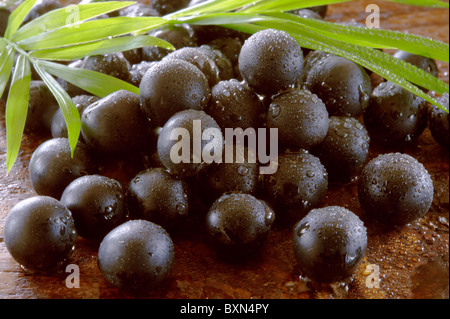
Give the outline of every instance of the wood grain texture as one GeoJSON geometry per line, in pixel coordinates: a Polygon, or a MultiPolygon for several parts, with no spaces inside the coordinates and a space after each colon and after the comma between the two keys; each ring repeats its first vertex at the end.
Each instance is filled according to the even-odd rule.
{"type": "MultiPolygon", "coordinates": [[[[448,153],[437,145],[427,128],[416,144],[398,151],[410,154],[423,163],[432,176],[435,187],[434,201],[430,210],[425,217],[404,227],[389,229],[368,223],[368,249],[363,262],[353,278],[343,283],[329,285],[313,283],[301,277],[296,268],[292,248],[292,234],[290,229],[276,227],[271,233],[261,254],[248,261],[233,263],[226,262],[217,257],[200,227],[189,229],[186,233],[174,238],[176,259],[172,273],[166,285],[157,291],[137,296],[120,291],[112,286],[104,279],[97,266],[97,245],[79,237],[69,263],[78,265],[80,270],[80,288],[66,288],[67,274],[64,270],[56,274],[31,274],[26,272],[11,258],[3,242],[3,225],[9,210],[21,200],[34,195],[28,176],[28,165],[30,157],[35,148],[48,137],[28,135],[24,136],[19,157],[10,173],[6,176],[6,144],[4,114],[4,101],[0,102],[0,299],[40,299],[67,298],[74,299],[145,298],[166,299],[193,298],[254,298],[277,299],[360,298],[448,298],[449,262],[448,234],[449,230],[449,174],[448,153]],[[379,265],[381,280],[379,288],[366,288],[367,264],[379,265]]],[[[353,20],[364,23],[366,16],[365,7],[372,3],[378,4],[381,11],[381,27],[423,35],[449,43],[449,10],[420,8],[379,1],[352,1],[347,3],[330,6],[327,17],[331,21],[346,21],[353,20]]],[[[356,182],[339,188],[330,188],[323,205],[341,205],[362,216],[362,211],[357,198],[356,182]]],[[[112,168],[105,169],[105,174],[119,179],[125,183],[133,171],[119,163],[112,168]]],[[[439,62],[440,78],[448,82],[448,63],[439,62]]],[[[371,145],[371,157],[388,151],[371,145]]]]}

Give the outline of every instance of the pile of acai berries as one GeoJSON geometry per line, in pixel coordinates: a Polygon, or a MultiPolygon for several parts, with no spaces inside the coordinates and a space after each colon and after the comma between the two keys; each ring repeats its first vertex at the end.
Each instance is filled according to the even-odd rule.
{"type": "MultiPolygon", "coordinates": [[[[99,243],[98,266],[108,281],[119,288],[138,290],[155,288],[166,281],[175,261],[173,236],[193,223],[208,236],[216,251],[228,256],[257,255],[275,222],[291,230],[295,263],[302,275],[319,282],[337,282],[353,275],[365,254],[367,243],[366,227],[358,215],[343,207],[321,205],[330,185],[358,184],[358,197],[367,221],[397,226],[407,224],[421,217],[429,210],[433,197],[433,181],[423,165],[409,155],[398,152],[383,154],[369,160],[369,150],[372,142],[392,148],[407,143],[414,143],[428,125],[437,143],[448,149],[448,114],[390,82],[383,82],[373,88],[367,70],[345,58],[322,52],[303,49],[287,32],[269,29],[251,35],[215,26],[178,25],[151,32],[155,36],[174,44],[175,51],[151,47],[87,58],[72,62],[70,66],[106,73],[138,86],[139,95],[122,90],[100,99],[62,80],[58,80],[71,96],[81,114],[81,136],[72,158],[64,120],[56,102],[43,82],[34,73],[26,129],[28,133],[46,132],[52,135],[33,152],[29,165],[29,176],[36,195],[20,202],[10,210],[4,226],[4,242],[12,257],[26,269],[33,271],[52,271],[63,262],[69,260],[78,236],[99,243]],[[125,184],[101,172],[102,162],[124,156],[140,164],[142,169],[125,184]],[[225,144],[227,128],[245,141],[258,140],[257,145],[231,143],[234,160],[226,160],[225,144]],[[188,140],[191,151],[182,148],[181,139],[188,140]],[[274,169],[261,173],[270,164],[274,169]]],[[[185,1],[155,1],[153,7],[137,4],[113,14],[132,16],[162,15],[189,4],[185,1]]],[[[396,56],[437,75],[434,60],[398,51],[396,56]]],[[[45,1],[31,11],[34,17],[61,5],[52,1],[45,1]]],[[[313,19],[322,19],[327,7],[295,12],[313,19]]],[[[448,93],[438,99],[448,107],[448,93]]]]}

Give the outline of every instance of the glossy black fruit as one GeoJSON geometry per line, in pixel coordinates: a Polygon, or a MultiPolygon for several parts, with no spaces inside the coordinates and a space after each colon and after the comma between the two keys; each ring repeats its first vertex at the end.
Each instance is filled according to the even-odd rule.
{"type": "Polygon", "coordinates": [[[129,62],[124,56],[121,52],[102,55],[92,56],[87,57],[83,59],[80,67],[87,70],[94,71],[109,75],[121,80],[128,82],[130,82],[131,77],[129,72],[130,66],[129,62]]]}
{"type": "Polygon", "coordinates": [[[333,54],[317,50],[310,50],[304,57],[304,62],[301,82],[304,83],[308,75],[311,71],[310,70],[318,64],[323,64],[322,60],[331,56],[333,56],[333,54]]]}
{"type": "Polygon", "coordinates": [[[305,76],[305,87],[318,96],[326,105],[330,116],[350,116],[357,117],[362,114],[363,110],[367,107],[372,89],[370,79],[365,70],[355,63],[342,57],[324,54],[318,60],[313,66],[309,68],[308,72],[305,76]]]}
{"type": "Polygon", "coordinates": [[[192,25],[199,45],[210,45],[212,41],[216,39],[230,37],[235,37],[239,38],[242,42],[246,39],[250,37],[250,34],[240,31],[235,30],[221,26],[217,25],[192,25]]]}
{"type": "Polygon", "coordinates": [[[308,149],[322,142],[326,135],[328,130],[329,120],[328,112],[325,105],[316,95],[305,89],[290,89],[277,95],[273,96],[267,115],[267,128],[277,128],[280,148],[288,149],[308,149]]]}
{"type": "MultiPolygon", "coordinates": [[[[412,64],[436,77],[438,77],[439,73],[439,71],[436,63],[435,60],[430,58],[415,54],[410,53],[410,52],[400,50],[394,53],[393,56],[394,57],[404,61],[412,64]]],[[[427,91],[426,89],[422,88],[422,90],[427,91]]]]}
{"type": "Polygon", "coordinates": [[[130,214],[130,218],[147,220],[155,223],[170,231],[176,229],[186,221],[189,214],[189,196],[188,187],[186,182],[170,174],[164,168],[151,168],[137,174],[130,182],[128,186],[126,196],[128,209],[130,214]]]}
{"type": "Polygon", "coordinates": [[[336,206],[330,206],[322,208],[313,209],[301,220],[294,226],[293,239],[294,254],[299,268],[302,274],[317,282],[335,282],[343,280],[354,274],[363,258],[367,247],[367,233],[364,224],[357,215],[345,208],[336,206]]]}
{"type": "Polygon", "coordinates": [[[165,15],[184,8],[188,6],[190,0],[151,0],[151,7],[158,11],[160,15],[165,15]]]}
{"type": "Polygon", "coordinates": [[[384,82],[375,88],[371,96],[369,105],[364,112],[364,123],[372,139],[380,143],[391,145],[400,145],[415,141],[421,134],[427,125],[427,106],[426,101],[410,92],[391,82],[384,82]]]}
{"type": "Polygon", "coordinates": [[[317,13],[323,18],[326,16],[328,9],[328,5],[322,5],[318,6],[309,7],[306,9],[313,11],[317,13]]]}
{"type": "Polygon", "coordinates": [[[275,219],[275,212],[264,202],[249,194],[237,193],[230,193],[222,196],[216,200],[209,210],[206,217],[206,223],[209,234],[219,252],[225,255],[231,255],[253,251],[260,247],[265,240],[270,230],[275,219]]]}
{"type": "Polygon", "coordinates": [[[6,218],[3,230],[3,237],[5,245],[12,257],[27,270],[48,272],[57,271],[57,268],[69,258],[74,246],[77,234],[72,216],[69,210],[65,207],[57,200],[53,198],[45,196],[36,196],[23,200],[17,204],[11,209],[6,218]]]}
{"type": "Polygon", "coordinates": [[[32,186],[37,194],[50,196],[59,199],[66,186],[77,178],[94,172],[96,168],[94,159],[90,150],[85,144],[78,142],[72,158],[69,140],[66,138],[54,138],[44,142],[36,148],[31,157],[29,167],[29,174],[32,186]]]}
{"type": "Polygon", "coordinates": [[[328,172],[330,182],[344,183],[353,181],[359,175],[367,161],[369,154],[369,148],[370,138],[368,133],[364,126],[356,119],[352,117],[336,117],[332,116],[330,119],[328,132],[326,137],[320,144],[313,148],[312,153],[319,157],[328,172]]]}
{"type": "Polygon", "coordinates": [[[168,233],[160,226],[145,220],[131,220],[117,227],[105,236],[100,245],[98,253],[98,266],[105,278],[113,285],[122,289],[136,291],[149,291],[158,288],[168,279],[174,260],[174,245],[168,233]]]}
{"type": "Polygon", "coordinates": [[[185,61],[190,63],[200,69],[207,78],[208,82],[211,87],[218,83],[219,79],[219,70],[214,61],[211,57],[206,54],[206,52],[198,47],[186,47],[174,51],[168,54],[163,60],[168,59],[177,59],[185,61]]]}
{"type": "Polygon", "coordinates": [[[148,116],[154,126],[163,126],[169,118],[178,112],[189,109],[198,110],[202,110],[208,102],[210,95],[210,89],[207,78],[197,67],[190,63],[185,61],[174,59],[168,59],[155,64],[149,68],[142,79],[140,86],[140,96],[141,106],[143,110],[148,116]]]}
{"type": "Polygon", "coordinates": [[[232,64],[234,71],[234,78],[242,80],[242,77],[239,70],[238,61],[239,56],[244,40],[236,36],[223,36],[225,37],[220,37],[214,38],[210,43],[209,41],[208,46],[215,50],[218,50],[224,54],[232,64]]]}
{"type": "Polygon", "coordinates": [[[142,49],[140,48],[136,48],[138,49],[135,49],[124,51],[121,52],[124,58],[128,61],[128,65],[130,76],[130,78],[127,80],[133,84],[132,79],[131,81],[131,69],[132,65],[140,63],[143,61],[142,53],[142,49]]]}
{"type": "Polygon", "coordinates": [[[158,61],[151,61],[153,62],[146,61],[142,61],[140,62],[132,65],[130,70],[131,78],[131,83],[136,86],[139,87],[143,77],[149,68],[154,65],[158,61]]]}
{"type": "Polygon", "coordinates": [[[226,193],[233,192],[247,193],[255,196],[260,189],[259,163],[256,160],[256,154],[250,155],[247,147],[241,148],[234,144],[233,149],[232,160],[226,161],[226,154],[223,154],[223,159],[222,163],[215,163],[206,168],[201,174],[199,180],[201,191],[201,198],[207,205],[217,200],[222,195],[226,193]]]}
{"type": "Polygon", "coordinates": [[[205,53],[213,60],[219,71],[218,77],[219,81],[229,80],[234,78],[235,73],[235,69],[232,63],[229,59],[223,52],[212,47],[208,45],[203,45],[198,47],[205,53]]]}
{"type": "Polygon", "coordinates": [[[138,17],[139,17],[159,16],[159,12],[154,8],[153,8],[149,5],[142,3],[137,3],[119,10],[119,16],[138,17]]]}
{"type": "Polygon", "coordinates": [[[45,83],[45,82],[37,80],[32,80],[30,86],[30,95],[25,128],[27,132],[42,134],[49,133],[51,130],[51,125],[54,114],[59,108],[58,103],[45,83]]]}
{"type": "Polygon", "coordinates": [[[150,142],[150,123],[140,108],[140,101],[138,95],[125,90],[119,90],[88,106],[83,112],[81,116],[81,132],[83,137],[87,144],[97,151],[110,154],[116,154],[141,150],[147,147],[150,142]]]}
{"type": "Polygon", "coordinates": [[[264,175],[263,191],[264,197],[274,208],[279,219],[289,223],[294,222],[305,216],[308,211],[320,204],[328,189],[328,175],[325,168],[317,157],[305,151],[293,153],[283,153],[278,156],[278,170],[273,174],[264,175]]]}
{"type": "MultiPolygon", "coordinates": [[[[217,25],[193,25],[198,41],[199,45],[208,44],[215,39],[226,37],[238,37],[242,39],[248,38],[250,35],[244,32],[235,30],[225,27],[217,25]]],[[[188,8],[204,2],[207,0],[191,0],[188,5],[188,8]]]]}
{"type": "Polygon", "coordinates": [[[268,29],[257,32],[247,39],[242,47],[239,57],[239,70],[246,82],[258,93],[264,95],[270,95],[297,83],[300,79],[303,67],[303,53],[301,48],[294,38],[285,32],[272,29],[268,29]]]}
{"type": "MultiPolygon", "coordinates": [[[[54,138],[61,137],[68,137],[67,125],[63,115],[62,111],[59,107],[53,117],[51,124],[51,133],[54,138]]],[[[77,109],[81,115],[85,108],[92,104],[100,99],[98,97],[90,95],[81,95],[73,98],[72,99],[77,109]]]]}
{"type": "MultiPolygon", "coordinates": [[[[184,47],[197,47],[197,39],[192,28],[188,25],[178,25],[176,26],[171,26],[151,33],[152,36],[159,38],[173,45],[176,50],[180,49],[184,47]]],[[[168,49],[155,46],[151,46],[147,47],[142,47],[142,57],[144,61],[159,61],[168,54],[173,51],[168,49]]]]}
{"type": "MultiPolygon", "coordinates": [[[[303,18],[317,19],[322,20],[323,18],[319,13],[313,10],[304,8],[306,9],[303,9],[295,10],[288,12],[294,14],[295,14],[303,18]]],[[[308,51],[309,53],[309,50],[308,51]]],[[[305,51],[304,52],[305,54],[305,51]]]]}
{"type": "Polygon", "coordinates": [[[61,203],[71,211],[78,234],[84,238],[97,241],[102,239],[111,230],[125,221],[127,214],[124,191],[120,182],[104,176],[98,175],[88,175],[78,178],[70,183],[64,191],[61,197],[61,203]]]}
{"type": "Polygon", "coordinates": [[[364,168],[358,182],[358,195],[361,206],[369,217],[384,224],[391,225],[402,225],[410,223],[426,214],[430,207],[433,199],[434,188],[432,179],[428,172],[423,165],[410,155],[398,153],[391,153],[381,155],[371,160],[364,168]]]}
{"type": "Polygon", "coordinates": [[[248,128],[258,128],[263,127],[263,118],[265,113],[265,109],[262,102],[254,91],[244,84],[235,79],[225,81],[221,81],[212,88],[210,101],[204,111],[212,116],[223,130],[227,128],[241,128],[244,130],[248,128]]]}
{"type": "MultiPolygon", "coordinates": [[[[432,105],[429,112],[429,128],[435,140],[445,149],[449,149],[449,114],[436,106],[432,105]]],[[[444,106],[448,111],[449,107],[449,94],[445,92],[442,96],[437,99],[443,107],[444,106]]]]}
{"type": "Polygon", "coordinates": [[[230,36],[224,36],[222,37],[218,37],[209,42],[208,46],[215,50],[221,51],[230,61],[235,66],[238,62],[239,54],[241,50],[243,44],[243,40],[239,37],[235,36],[236,37],[230,36]]]}
{"type": "Polygon", "coordinates": [[[157,151],[162,164],[173,174],[179,177],[191,177],[201,172],[202,170],[215,161],[215,157],[223,154],[223,136],[220,128],[213,118],[203,111],[193,110],[185,110],[177,113],[170,118],[161,130],[158,137],[157,146],[157,151]]]}

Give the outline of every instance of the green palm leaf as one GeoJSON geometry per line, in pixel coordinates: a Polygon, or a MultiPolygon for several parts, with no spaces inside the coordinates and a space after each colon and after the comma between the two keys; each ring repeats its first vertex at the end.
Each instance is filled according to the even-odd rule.
{"type": "Polygon", "coordinates": [[[14,64],[15,52],[13,47],[8,45],[1,51],[0,56],[0,96],[2,96],[5,89],[8,81],[11,75],[12,68],[14,64]]]}
{"type": "Polygon", "coordinates": [[[75,27],[69,25],[53,30],[37,34],[37,35],[18,41],[18,45],[25,50],[34,50],[56,48],[81,44],[124,35],[147,28],[150,26],[161,25],[166,22],[163,18],[157,17],[115,17],[112,18],[88,21],[81,23],[75,27]]]}
{"type": "Polygon", "coordinates": [[[21,143],[23,133],[26,121],[30,93],[31,73],[29,61],[27,59],[24,55],[19,55],[16,62],[12,79],[12,82],[8,97],[6,108],[6,125],[7,147],[7,155],[6,159],[7,171],[9,172],[18,155],[21,143]]]}
{"type": "Polygon", "coordinates": [[[34,67],[42,79],[46,84],[52,93],[55,97],[60,107],[67,125],[68,133],[68,137],[71,148],[72,156],[79,138],[81,123],[80,125],[80,120],[79,113],[74,103],[68,94],[64,90],[56,80],[48,73],[37,62],[34,67]]]}
{"type": "Polygon", "coordinates": [[[17,42],[44,32],[56,29],[62,27],[67,27],[70,25],[74,27],[79,23],[96,17],[125,7],[136,2],[129,2],[125,1],[121,2],[115,2],[111,1],[111,2],[74,5],[54,10],[47,13],[33,20],[21,27],[12,36],[10,39],[17,42]]]}
{"type": "Polygon", "coordinates": [[[394,2],[402,4],[412,5],[428,7],[441,8],[449,8],[449,4],[448,2],[432,0],[388,0],[386,1],[394,2]]]}
{"type": "Polygon", "coordinates": [[[116,52],[129,50],[149,46],[159,46],[170,50],[174,50],[174,47],[169,43],[163,40],[150,36],[142,35],[140,36],[131,36],[119,37],[82,44],[67,47],[52,49],[48,49],[33,51],[30,55],[35,58],[54,60],[68,60],[81,59],[89,55],[99,55],[116,52]]]}
{"type": "Polygon", "coordinates": [[[28,0],[24,2],[23,2],[17,9],[13,11],[8,20],[7,28],[5,32],[5,38],[9,38],[15,33],[22,23],[27,15],[34,5],[36,1],[37,0],[28,0]]]}
{"type": "Polygon", "coordinates": [[[64,65],[42,60],[37,62],[37,64],[49,73],[53,75],[61,78],[85,90],[92,94],[100,97],[104,97],[112,93],[122,89],[127,90],[134,93],[139,94],[139,89],[136,87],[126,82],[102,73],[78,68],[74,68],[64,65]]]}

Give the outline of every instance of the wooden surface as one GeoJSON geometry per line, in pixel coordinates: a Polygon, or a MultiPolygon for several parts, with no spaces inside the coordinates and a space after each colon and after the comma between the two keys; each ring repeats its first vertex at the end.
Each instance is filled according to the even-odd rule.
{"type": "MultiPolygon", "coordinates": [[[[189,230],[184,235],[174,238],[176,259],[171,276],[166,286],[154,292],[139,296],[127,294],[111,286],[103,277],[97,267],[97,245],[79,238],[72,256],[69,262],[78,266],[80,270],[80,288],[66,288],[66,279],[69,274],[62,271],[56,274],[31,274],[26,272],[10,257],[3,242],[3,227],[6,216],[11,207],[21,200],[34,195],[28,176],[27,166],[32,152],[46,137],[24,136],[19,158],[8,176],[5,167],[6,150],[4,112],[4,103],[0,102],[0,299],[51,298],[220,298],[265,298],[269,299],[320,298],[449,298],[449,235],[449,174],[448,153],[438,146],[427,129],[414,146],[397,150],[410,154],[422,162],[433,177],[435,188],[434,200],[431,208],[425,217],[409,225],[395,229],[390,229],[368,224],[368,249],[363,262],[354,276],[345,282],[331,285],[319,285],[300,277],[295,265],[291,242],[292,234],[290,229],[276,227],[271,233],[261,254],[248,261],[229,263],[218,258],[205,237],[200,226],[189,230]],[[380,268],[380,288],[368,288],[366,285],[368,263],[380,268]]],[[[449,27],[448,22],[449,10],[419,8],[378,1],[353,1],[349,3],[330,6],[327,19],[331,21],[354,21],[364,22],[367,15],[364,8],[371,3],[379,4],[381,12],[381,27],[428,36],[448,43],[449,27]]],[[[348,208],[357,214],[363,216],[357,197],[356,183],[339,188],[331,188],[323,205],[340,205],[348,208]]],[[[108,171],[109,176],[121,178],[124,183],[129,176],[120,170],[121,165],[117,165],[118,169],[108,171]]],[[[440,77],[448,82],[448,64],[439,62],[440,77]]],[[[371,157],[387,151],[371,145],[371,157]]]]}

